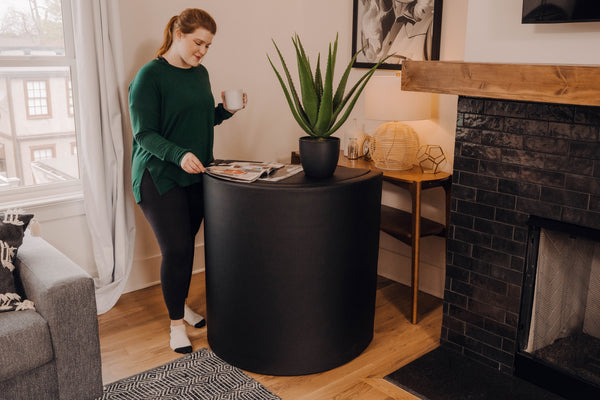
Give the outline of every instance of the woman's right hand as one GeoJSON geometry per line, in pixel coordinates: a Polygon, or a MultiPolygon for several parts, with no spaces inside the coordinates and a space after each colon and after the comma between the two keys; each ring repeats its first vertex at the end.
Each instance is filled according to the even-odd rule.
{"type": "Polygon", "coordinates": [[[188,173],[193,174],[203,173],[205,170],[205,168],[201,162],[192,152],[187,152],[183,157],[181,161],[180,165],[183,170],[188,173]]]}

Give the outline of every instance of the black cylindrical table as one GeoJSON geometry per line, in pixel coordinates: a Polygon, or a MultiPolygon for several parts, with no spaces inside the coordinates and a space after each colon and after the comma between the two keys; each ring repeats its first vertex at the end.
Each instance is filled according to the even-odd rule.
{"type": "Polygon", "coordinates": [[[301,375],[319,372],[339,366],[358,356],[368,345],[373,337],[379,234],[382,174],[367,170],[338,167],[333,177],[325,180],[311,180],[301,173],[276,183],[242,183],[227,181],[207,175],[204,180],[205,202],[205,250],[208,342],[212,350],[225,361],[244,370],[271,375],[301,375]]]}

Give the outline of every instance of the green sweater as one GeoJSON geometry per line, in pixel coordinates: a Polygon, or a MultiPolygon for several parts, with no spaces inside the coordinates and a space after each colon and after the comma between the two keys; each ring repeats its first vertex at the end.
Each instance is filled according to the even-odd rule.
{"type": "Polygon", "coordinates": [[[133,133],[132,156],[132,183],[134,196],[137,203],[141,201],[140,185],[144,171],[148,170],[161,196],[175,186],[188,186],[201,180],[201,174],[189,174],[180,167],[181,160],[186,153],[192,151],[205,166],[213,161],[214,126],[233,115],[224,109],[221,103],[216,108],[210,85],[208,73],[205,67],[201,65],[187,69],[178,68],[171,65],[163,59],[154,59],[141,68],[129,86],[129,105],[131,122],[133,133]]]}

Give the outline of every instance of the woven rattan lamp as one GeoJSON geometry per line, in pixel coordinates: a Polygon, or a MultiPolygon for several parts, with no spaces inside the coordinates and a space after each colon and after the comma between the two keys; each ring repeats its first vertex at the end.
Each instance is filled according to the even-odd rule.
{"type": "Polygon", "coordinates": [[[365,89],[365,118],[375,120],[386,120],[390,121],[379,126],[372,136],[370,153],[376,167],[388,170],[409,170],[417,163],[416,155],[419,148],[419,138],[414,129],[400,121],[426,120],[430,118],[431,102],[431,97],[429,93],[401,91],[401,77],[398,73],[396,76],[376,76],[371,79],[365,89]]]}

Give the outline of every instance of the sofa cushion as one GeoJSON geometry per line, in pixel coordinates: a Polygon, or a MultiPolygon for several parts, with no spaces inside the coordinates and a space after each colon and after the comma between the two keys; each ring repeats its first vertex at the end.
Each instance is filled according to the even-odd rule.
{"type": "Polygon", "coordinates": [[[8,379],[50,362],[54,358],[54,354],[49,329],[47,323],[38,313],[32,310],[28,310],[21,312],[14,312],[0,313],[0,351],[2,355],[2,362],[0,362],[0,381],[8,379]]]}
{"type": "Polygon", "coordinates": [[[24,293],[19,293],[15,281],[15,276],[16,272],[14,262],[19,247],[23,241],[25,231],[30,222],[34,214],[26,214],[17,210],[8,210],[0,214],[0,312],[18,310],[33,309],[33,302],[22,299],[24,293]]]}
{"type": "Polygon", "coordinates": [[[0,211],[0,238],[13,247],[18,248],[22,244],[25,230],[26,230],[34,216],[34,214],[26,213],[23,210],[11,209],[10,210],[0,211]]]}

